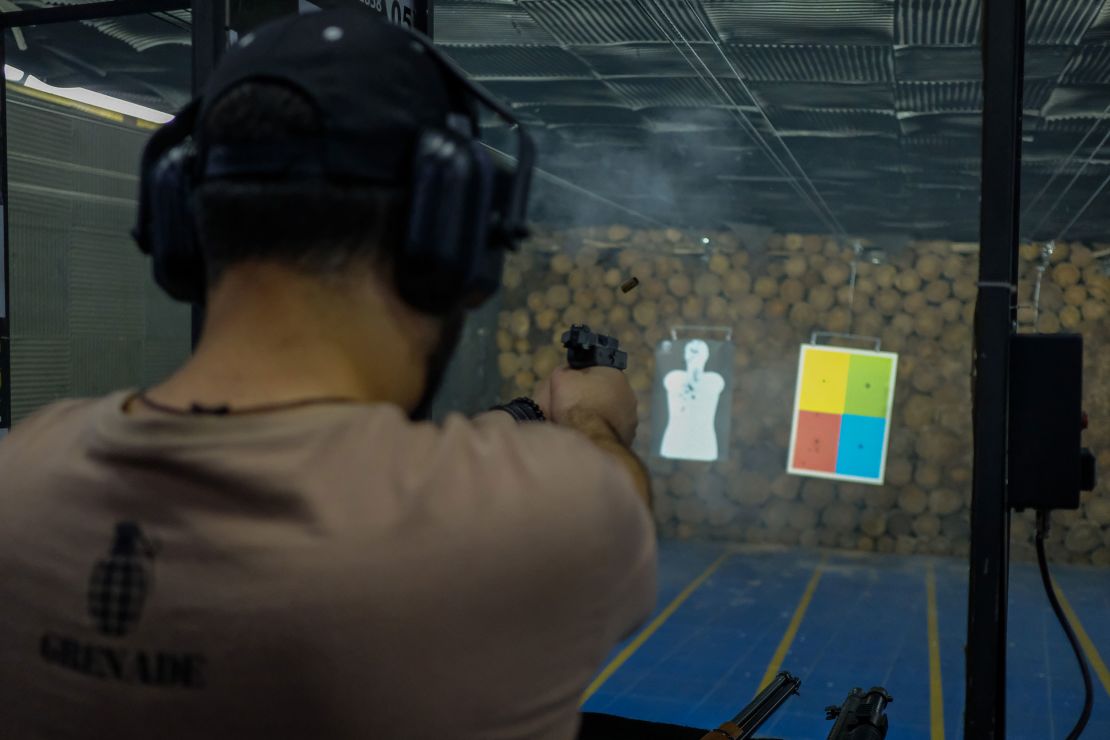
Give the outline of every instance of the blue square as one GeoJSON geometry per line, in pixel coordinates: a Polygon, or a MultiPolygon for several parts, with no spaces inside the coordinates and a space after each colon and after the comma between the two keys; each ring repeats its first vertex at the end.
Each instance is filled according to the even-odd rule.
{"type": "Polygon", "coordinates": [[[836,470],[837,474],[875,479],[879,479],[884,452],[884,442],[886,423],[885,418],[844,414],[841,421],[836,470]]]}

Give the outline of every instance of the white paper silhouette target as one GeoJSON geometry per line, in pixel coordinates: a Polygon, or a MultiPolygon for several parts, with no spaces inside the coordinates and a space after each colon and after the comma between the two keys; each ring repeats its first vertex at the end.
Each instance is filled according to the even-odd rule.
{"type": "Polygon", "coordinates": [[[653,402],[654,449],[659,456],[670,459],[713,461],[727,457],[731,398],[732,344],[725,342],[693,338],[688,340],[661,342],[656,351],[656,367],[657,379],[653,402]]]}

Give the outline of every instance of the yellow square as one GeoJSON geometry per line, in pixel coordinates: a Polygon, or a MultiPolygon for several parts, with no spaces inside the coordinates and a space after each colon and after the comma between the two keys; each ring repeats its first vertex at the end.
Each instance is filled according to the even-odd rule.
{"type": "Polygon", "coordinates": [[[848,387],[848,375],[851,355],[847,353],[812,349],[806,349],[801,377],[799,409],[804,411],[839,414],[844,414],[848,387]]]}

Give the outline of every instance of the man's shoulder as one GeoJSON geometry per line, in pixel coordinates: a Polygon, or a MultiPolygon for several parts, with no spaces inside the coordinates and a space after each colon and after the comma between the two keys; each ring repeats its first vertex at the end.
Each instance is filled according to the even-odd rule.
{"type": "Polygon", "coordinates": [[[89,417],[99,405],[119,394],[109,394],[109,396],[94,398],[74,398],[57,400],[37,410],[14,425],[9,434],[4,437],[0,452],[40,440],[47,436],[55,437],[54,431],[61,428],[72,428],[79,420],[89,417]]]}

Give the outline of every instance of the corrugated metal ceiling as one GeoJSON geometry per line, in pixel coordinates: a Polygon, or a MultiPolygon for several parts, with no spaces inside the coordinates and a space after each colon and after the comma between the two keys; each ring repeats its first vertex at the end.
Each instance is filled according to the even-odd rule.
{"type": "MultiPolygon", "coordinates": [[[[888,229],[920,236],[972,240],[977,237],[981,79],[979,0],[436,0],[436,38],[465,68],[540,124],[542,166],[610,199],[631,205],[667,222],[697,227],[744,220],[784,228],[829,230],[829,218],[855,236],[888,229]]],[[[1028,0],[1025,193],[1034,194],[1056,172],[1055,189],[1083,170],[1038,237],[1060,228],[1110,173],[1110,153],[1093,148],[1110,124],[1110,0],[1028,0]],[[1094,125],[1098,134],[1068,157],[1094,125]]],[[[1110,229],[1110,195],[1097,200],[1068,236],[1105,240],[1110,229]]],[[[619,217],[584,204],[562,203],[554,192],[537,204],[537,216],[554,219],[619,217]]]]}
{"type": "MultiPolygon", "coordinates": [[[[435,0],[435,39],[472,75],[513,105],[538,137],[543,168],[668,224],[711,227],[724,223],[747,222],[801,230],[837,230],[864,237],[880,230],[972,241],[978,233],[979,113],[982,99],[979,0],[435,0]]],[[[1062,187],[1079,176],[1037,237],[1051,236],[1110,175],[1110,152],[1096,147],[1110,127],[1110,0],[1030,0],[1026,59],[1024,190],[1027,200],[1057,175],[1030,215],[1036,224],[1062,187]]],[[[81,85],[169,111],[189,97],[188,14],[161,14],[24,29],[29,49],[21,52],[9,38],[9,61],[57,86],[81,85]]],[[[539,186],[533,214],[542,219],[613,219],[621,216],[539,186]]],[[[1069,236],[1105,240],[1110,229],[1110,190],[1094,202],[1069,236]]],[[[52,0],[16,0],[21,7],[42,7],[52,0]]],[[[505,131],[492,127],[490,137],[506,144],[505,131]]]]}
{"type": "MultiPolygon", "coordinates": [[[[84,87],[166,112],[175,110],[187,102],[191,92],[191,15],[189,11],[165,12],[25,27],[21,29],[22,43],[17,43],[10,30],[6,34],[6,63],[26,72],[55,87],[84,87]]],[[[70,0],[15,0],[19,9],[37,9],[82,3],[70,0]]]]}

